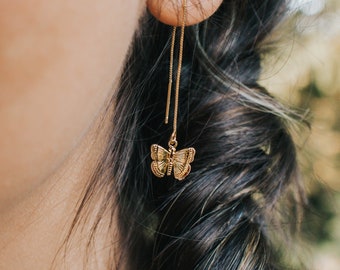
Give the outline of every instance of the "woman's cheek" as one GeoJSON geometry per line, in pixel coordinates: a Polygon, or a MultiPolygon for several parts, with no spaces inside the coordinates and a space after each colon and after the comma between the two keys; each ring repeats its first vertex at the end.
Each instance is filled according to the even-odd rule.
{"type": "Polygon", "coordinates": [[[79,144],[100,111],[106,99],[111,92],[116,78],[118,77],[139,16],[140,6],[139,1],[114,1],[110,0],[94,1],[85,0],[71,1],[62,0],[56,1],[32,0],[28,1],[18,0],[6,1],[0,0],[0,202],[2,206],[13,197],[29,191],[41,183],[63,163],[71,152],[79,144]]]}

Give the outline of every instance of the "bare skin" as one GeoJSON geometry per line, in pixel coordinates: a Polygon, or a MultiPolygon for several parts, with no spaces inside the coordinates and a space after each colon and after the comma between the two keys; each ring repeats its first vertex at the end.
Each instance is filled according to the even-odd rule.
{"type": "MultiPolygon", "coordinates": [[[[55,1],[33,0],[28,1],[16,0],[8,1],[0,0],[0,192],[0,269],[22,270],[29,269],[49,269],[69,225],[78,200],[101,150],[104,146],[102,140],[94,140],[98,136],[96,127],[107,99],[113,93],[134,31],[144,6],[143,1],[129,0],[100,0],[96,1],[82,0],[71,1],[61,0],[55,1]]],[[[66,265],[60,261],[55,261],[56,269],[83,269],[82,250],[74,249],[66,260],[73,263],[66,265]]],[[[103,259],[89,264],[91,269],[102,269],[103,259]]],[[[80,235],[78,241],[76,246],[83,241],[80,235]]],[[[98,254],[101,259],[106,257],[98,254]]]]}
{"type": "MultiPolygon", "coordinates": [[[[181,26],[183,18],[183,5],[184,1],[182,0],[168,1],[170,0],[147,0],[147,5],[150,12],[160,21],[166,24],[173,26],[181,26]]],[[[186,9],[187,15],[185,21],[185,25],[193,25],[201,22],[212,15],[219,7],[222,4],[223,0],[186,0],[186,9]]]]}

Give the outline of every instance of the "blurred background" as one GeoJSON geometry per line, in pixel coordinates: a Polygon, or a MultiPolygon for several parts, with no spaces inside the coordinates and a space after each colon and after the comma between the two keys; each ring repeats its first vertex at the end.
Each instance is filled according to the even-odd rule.
{"type": "Polygon", "coordinates": [[[307,118],[311,124],[311,130],[306,129],[297,136],[300,153],[300,161],[308,193],[309,203],[302,226],[302,233],[306,248],[304,255],[312,270],[340,270],[340,0],[292,0],[290,5],[291,14],[290,18],[277,33],[283,36],[275,37],[280,40],[274,54],[266,58],[261,83],[267,87],[271,93],[286,103],[303,109],[308,112],[307,118]]]}

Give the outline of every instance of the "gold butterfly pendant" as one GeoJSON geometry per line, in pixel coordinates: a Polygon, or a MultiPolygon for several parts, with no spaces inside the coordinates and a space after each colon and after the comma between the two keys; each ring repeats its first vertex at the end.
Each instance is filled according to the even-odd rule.
{"type": "Polygon", "coordinates": [[[183,149],[176,152],[176,148],[170,145],[169,146],[169,151],[154,143],[151,147],[151,159],[152,157],[151,170],[155,176],[161,178],[165,175],[170,176],[173,170],[174,178],[178,180],[182,180],[191,172],[191,167],[190,163],[193,162],[196,151],[193,147],[183,149]]]}

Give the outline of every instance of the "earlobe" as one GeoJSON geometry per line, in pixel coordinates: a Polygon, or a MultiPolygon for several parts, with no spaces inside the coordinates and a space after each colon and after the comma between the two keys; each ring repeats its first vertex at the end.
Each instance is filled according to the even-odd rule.
{"type": "MultiPolygon", "coordinates": [[[[147,7],[150,12],[156,19],[165,24],[173,26],[180,26],[182,23],[183,0],[147,0],[147,7]]],[[[201,22],[213,15],[220,6],[224,0],[187,0],[187,13],[185,25],[187,26],[196,24],[201,22]]]]}

